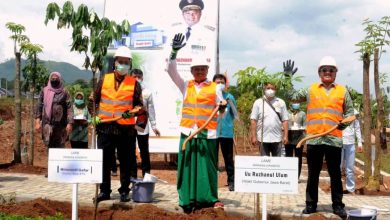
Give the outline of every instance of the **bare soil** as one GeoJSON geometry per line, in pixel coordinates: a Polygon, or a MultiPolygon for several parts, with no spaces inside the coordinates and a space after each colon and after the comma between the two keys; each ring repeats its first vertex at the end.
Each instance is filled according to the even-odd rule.
{"type": "MultiPolygon", "coordinates": [[[[378,196],[390,196],[390,190],[385,188],[385,185],[390,188],[390,177],[388,176],[383,176],[383,183],[380,187],[380,191],[370,191],[364,188],[364,183],[363,174],[361,170],[357,169],[355,169],[355,194],[357,195],[378,196]]],[[[327,193],[331,193],[330,183],[330,179],[327,180],[329,181],[322,180],[320,181],[319,186],[321,189],[327,193]]],[[[345,175],[342,175],[343,187],[343,192],[348,195],[348,192],[345,187],[346,178],[345,175]]],[[[324,165],[322,170],[327,170],[326,165],[324,165]]]]}
{"type": "MultiPolygon", "coordinates": [[[[97,214],[97,219],[100,220],[110,219],[115,220],[136,219],[164,219],[168,220],[191,219],[202,219],[206,220],[219,219],[228,219],[232,220],[251,219],[242,216],[234,215],[229,215],[222,209],[207,208],[188,215],[184,214],[169,212],[150,204],[146,204],[128,208],[119,206],[111,208],[99,208],[97,214]]],[[[37,199],[29,201],[10,205],[0,205],[0,212],[8,214],[18,215],[30,217],[43,217],[54,216],[58,213],[62,213],[65,219],[71,219],[72,208],[70,203],[66,202],[62,202],[43,199],[37,199]]],[[[79,219],[86,220],[93,219],[93,207],[79,207],[78,214],[79,219]]]]}

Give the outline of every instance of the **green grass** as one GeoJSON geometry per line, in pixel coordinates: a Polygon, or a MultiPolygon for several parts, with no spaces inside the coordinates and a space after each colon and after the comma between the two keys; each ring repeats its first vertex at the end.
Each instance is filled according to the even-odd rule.
{"type": "Polygon", "coordinates": [[[15,215],[10,215],[2,213],[0,213],[0,219],[3,220],[64,220],[64,218],[62,214],[61,213],[57,213],[55,216],[45,217],[46,218],[40,217],[27,217],[15,215]]]}
{"type": "MultiPolygon", "coordinates": [[[[390,153],[386,153],[388,154],[382,154],[381,159],[382,159],[381,162],[381,170],[386,171],[384,172],[390,173],[390,153]]],[[[357,158],[362,161],[364,161],[364,154],[362,153],[356,153],[356,158],[357,158]]],[[[390,147],[388,143],[388,151],[390,151],[390,147]]]]}

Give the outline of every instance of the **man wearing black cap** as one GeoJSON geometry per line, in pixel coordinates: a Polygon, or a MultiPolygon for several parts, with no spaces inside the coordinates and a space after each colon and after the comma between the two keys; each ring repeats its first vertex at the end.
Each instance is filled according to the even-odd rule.
{"type": "Polygon", "coordinates": [[[210,46],[216,41],[212,38],[215,34],[215,28],[211,26],[202,24],[201,25],[200,20],[202,15],[202,11],[204,8],[204,4],[202,0],[181,0],[179,4],[179,8],[181,9],[184,22],[179,22],[172,25],[174,30],[173,33],[182,33],[185,37],[185,41],[186,45],[183,49],[182,56],[185,57],[190,57],[194,54],[201,55],[205,55],[207,50],[213,49],[210,46]],[[190,54],[186,54],[185,51],[192,53],[190,54]]]}

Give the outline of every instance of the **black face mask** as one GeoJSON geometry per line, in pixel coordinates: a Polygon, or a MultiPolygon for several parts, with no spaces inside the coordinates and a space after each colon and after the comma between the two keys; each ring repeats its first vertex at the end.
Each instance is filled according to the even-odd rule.
{"type": "Polygon", "coordinates": [[[52,87],[55,88],[59,86],[60,82],[59,80],[51,80],[50,82],[52,87]]]}

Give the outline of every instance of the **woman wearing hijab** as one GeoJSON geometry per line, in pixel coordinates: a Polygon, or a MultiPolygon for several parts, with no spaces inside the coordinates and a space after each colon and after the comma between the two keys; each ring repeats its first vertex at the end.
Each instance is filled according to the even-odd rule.
{"type": "Polygon", "coordinates": [[[52,72],[49,77],[49,81],[47,85],[43,90],[40,95],[39,102],[37,108],[35,117],[36,119],[36,129],[38,130],[42,129],[42,138],[45,145],[49,148],[64,148],[68,136],[72,130],[73,118],[73,114],[71,102],[71,97],[69,93],[64,89],[64,83],[61,74],[58,72],[52,72]]]}
{"type": "Polygon", "coordinates": [[[90,120],[90,116],[88,112],[88,110],[85,103],[84,94],[81,92],[76,92],[73,107],[73,113],[74,117],[73,118],[74,120],[72,132],[71,131],[70,137],[71,147],[74,148],[87,149],[88,147],[88,123],[90,120]]]}

